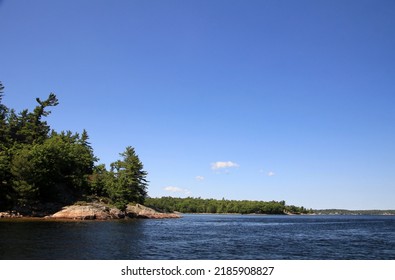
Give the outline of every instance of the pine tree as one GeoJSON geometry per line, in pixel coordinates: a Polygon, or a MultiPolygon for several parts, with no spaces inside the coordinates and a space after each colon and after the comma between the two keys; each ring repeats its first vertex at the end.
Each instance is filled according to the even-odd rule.
{"type": "Polygon", "coordinates": [[[143,170],[143,165],[133,147],[128,146],[124,152],[120,154],[123,159],[115,162],[111,164],[111,173],[113,178],[113,182],[107,182],[108,192],[110,198],[118,203],[117,207],[124,208],[128,202],[132,202],[143,203],[147,195],[147,187],[148,181],[146,180],[147,172],[143,170]]]}
{"type": "Polygon", "coordinates": [[[2,101],[4,89],[4,87],[0,80],[0,151],[4,151],[5,149],[6,144],[7,140],[7,130],[6,121],[8,112],[8,108],[3,104],[2,105],[2,101]]]}
{"type": "Polygon", "coordinates": [[[5,210],[11,206],[12,202],[10,180],[11,176],[10,171],[10,161],[8,149],[9,144],[8,133],[7,118],[9,109],[2,103],[4,88],[3,84],[0,81],[0,210],[5,210]]]}

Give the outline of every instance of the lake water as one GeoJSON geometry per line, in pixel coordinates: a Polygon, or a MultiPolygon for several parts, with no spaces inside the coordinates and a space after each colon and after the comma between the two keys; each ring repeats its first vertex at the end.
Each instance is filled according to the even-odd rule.
{"type": "Polygon", "coordinates": [[[169,259],[274,259],[308,260],[317,259],[323,260],[332,259],[395,259],[395,216],[281,216],[237,215],[185,215],[180,219],[152,220],[81,221],[73,222],[0,220],[0,259],[73,259],[77,260],[88,259],[111,259],[115,260],[128,259],[154,259],[158,260],[169,259]]]}

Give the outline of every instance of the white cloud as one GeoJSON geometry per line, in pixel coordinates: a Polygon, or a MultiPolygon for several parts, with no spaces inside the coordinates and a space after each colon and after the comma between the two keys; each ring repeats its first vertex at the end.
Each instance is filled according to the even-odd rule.
{"type": "Polygon", "coordinates": [[[269,176],[270,177],[275,175],[275,173],[271,171],[269,172],[268,172],[267,176],[269,176]]]}
{"type": "Polygon", "coordinates": [[[198,181],[203,181],[205,178],[202,176],[197,176],[194,178],[198,181]]]}
{"type": "Polygon", "coordinates": [[[178,187],[170,186],[167,187],[166,187],[163,189],[169,192],[181,192],[184,190],[178,187]]]}
{"type": "Polygon", "coordinates": [[[218,161],[219,162],[212,163],[211,166],[212,169],[215,170],[226,168],[236,167],[240,167],[239,166],[238,164],[231,161],[224,162],[218,161]]]}
{"type": "Polygon", "coordinates": [[[190,194],[191,192],[189,190],[180,188],[178,187],[172,186],[168,186],[163,189],[168,192],[177,193],[190,194]]]}

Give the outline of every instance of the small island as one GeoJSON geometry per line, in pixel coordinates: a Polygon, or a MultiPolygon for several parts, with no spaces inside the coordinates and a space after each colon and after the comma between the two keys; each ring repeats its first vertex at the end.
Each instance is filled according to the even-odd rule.
{"type": "Polygon", "coordinates": [[[74,133],[70,131],[56,131],[50,127],[44,119],[51,113],[48,108],[56,106],[60,103],[55,94],[51,93],[45,101],[36,97],[37,105],[32,112],[26,109],[18,113],[2,103],[4,87],[0,81],[0,217],[41,217],[57,219],[94,219],[145,218],[172,218],[180,216],[172,213],[165,213],[143,206],[145,200],[147,196],[147,172],[143,169],[143,165],[135,151],[131,146],[127,147],[124,152],[120,154],[121,160],[111,163],[109,171],[104,164],[95,165],[98,160],[89,142],[88,132],[84,130],[80,133],[74,133]]]}

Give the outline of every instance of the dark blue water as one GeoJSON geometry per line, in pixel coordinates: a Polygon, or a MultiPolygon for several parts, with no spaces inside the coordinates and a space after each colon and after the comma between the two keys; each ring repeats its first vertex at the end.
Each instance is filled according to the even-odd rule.
{"type": "Polygon", "coordinates": [[[0,259],[113,259],[117,260],[124,259],[261,259],[321,260],[334,259],[395,259],[395,216],[293,216],[217,215],[185,215],[180,219],[153,220],[82,221],[78,222],[32,221],[10,221],[0,220],[0,259]]]}

